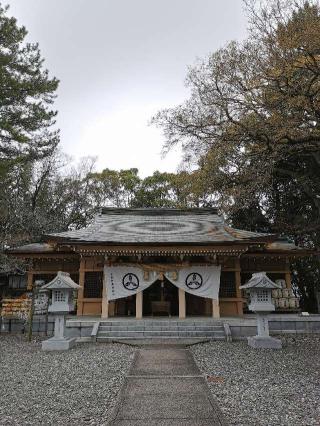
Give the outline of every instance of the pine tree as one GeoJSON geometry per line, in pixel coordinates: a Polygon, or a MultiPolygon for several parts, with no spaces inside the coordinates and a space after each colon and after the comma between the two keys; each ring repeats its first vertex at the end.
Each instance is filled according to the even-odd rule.
{"type": "Polygon", "coordinates": [[[0,163],[3,168],[5,164],[19,161],[40,159],[52,154],[59,141],[59,131],[53,128],[55,124],[56,111],[52,110],[52,105],[56,96],[55,94],[59,81],[55,78],[49,78],[48,70],[44,69],[43,63],[38,44],[26,43],[25,38],[27,34],[25,27],[19,27],[15,18],[8,16],[8,8],[0,5],[0,163]]]}

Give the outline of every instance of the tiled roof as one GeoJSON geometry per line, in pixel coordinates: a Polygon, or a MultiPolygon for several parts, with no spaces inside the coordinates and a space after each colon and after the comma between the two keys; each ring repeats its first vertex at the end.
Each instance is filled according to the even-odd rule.
{"type": "Polygon", "coordinates": [[[257,272],[259,273],[254,273],[248,282],[240,287],[240,289],[260,288],[264,288],[275,289],[280,288],[282,287],[278,284],[272,281],[266,274],[266,272],[257,272]]]}
{"type": "Polygon", "coordinates": [[[21,252],[26,253],[24,252],[37,253],[42,253],[47,252],[49,253],[54,251],[54,247],[46,243],[29,243],[31,244],[26,244],[18,247],[14,247],[9,249],[8,252],[18,253],[21,252]]]}
{"type": "Polygon", "coordinates": [[[266,245],[267,252],[268,251],[292,251],[297,250],[295,251],[300,251],[307,250],[294,244],[294,242],[291,242],[286,239],[277,239],[276,241],[270,242],[266,245]]]}
{"type": "Polygon", "coordinates": [[[50,290],[57,289],[78,289],[81,287],[75,282],[74,282],[70,276],[70,274],[62,271],[58,271],[57,274],[53,280],[46,284],[42,286],[42,289],[50,290]]]}
{"type": "Polygon", "coordinates": [[[269,238],[273,236],[272,234],[259,233],[234,229],[225,225],[222,217],[218,215],[216,209],[123,209],[105,208],[96,218],[93,224],[83,229],[51,234],[46,237],[53,239],[74,242],[115,244],[156,243],[175,243],[179,244],[190,243],[198,244],[213,243],[229,243],[269,238]]]}

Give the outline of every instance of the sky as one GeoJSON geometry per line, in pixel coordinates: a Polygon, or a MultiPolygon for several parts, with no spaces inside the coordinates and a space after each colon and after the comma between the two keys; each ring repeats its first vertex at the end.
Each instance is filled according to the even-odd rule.
{"type": "Polygon", "coordinates": [[[97,170],[108,168],[113,169],[138,168],[142,177],[152,174],[156,170],[174,172],[180,164],[181,154],[177,148],[162,159],[161,152],[164,138],[160,129],[150,124],[151,117],[159,110],[177,105],[188,97],[188,91],[184,84],[188,68],[194,64],[198,58],[204,58],[233,39],[242,40],[246,35],[247,23],[241,0],[8,0],[2,3],[10,5],[9,14],[16,17],[19,25],[24,25],[28,31],[27,41],[38,42],[47,67],[51,75],[61,80],[55,105],[58,111],[57,124],[61,131],[61,150],[73,157],[75,161],[85,156],[97,156],[97,170]]]}

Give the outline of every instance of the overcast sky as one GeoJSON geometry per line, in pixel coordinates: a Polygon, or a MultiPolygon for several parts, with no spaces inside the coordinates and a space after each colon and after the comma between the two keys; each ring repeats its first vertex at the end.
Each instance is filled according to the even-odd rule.
{"type": "Polygon", "coordinates": [[[232,39],[242,40],[246,33],[246,22],[241,0],[8,0],[2,3],[10,4],[10,13],[17,18],[20,25],[25,25],[28,31],[28,41],[39,42],[46,68],[61,81],[56,106],[59,112],[57,121],[61,132],[61,149],[76,159],[86,155],[98,156],[98,169],[107,168],[117,169],[135,167],[139,168],[141,177],[150,174],[155,170],[175,171],[180,160],[178,151],[161,160],[160,153],[163,142],[161,130],[147,124],[152,116],[159,109],[176,105],[183,101],[189,94],[183,83],[189,66],[232,39]]]}

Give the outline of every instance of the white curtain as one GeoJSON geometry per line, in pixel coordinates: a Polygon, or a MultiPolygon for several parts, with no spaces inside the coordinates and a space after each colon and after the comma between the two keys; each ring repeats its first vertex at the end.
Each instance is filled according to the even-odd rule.
{"type": "MultiPolygon", "coordinates": [[[[160,278],[158,271],[151,271],[145,272],[142,267],[126,265],[127,266],[105,266],[104,271],[105,276],[108,300],[113,300],[130,296],[146,289],[160,278]]],[[[192,266],[185,268],[181,268],[174,271],[168,271],[163,274],[171,283],[189,293],[198,296],[218,300],[219,293],[221,266],[192,266]]]]}
{"type": "Polygon", "coordinates": [[[108,300],[113,300],[130,296],[135,294],[146,289],[158,279],[158,276],[154,274],[146,274],[146,277],[143,269],[139,267],[123,266],[115,266],[111,267],[105,266],[104,273],[107,286],[107,296],[108,300]]]}
{"type": "Polygon", "coordinates": [[[171,272],[166,272],[165,275],[173,284],[187,292],[194,295],[218,300],[220,283],[221,266],[193,266],[186,268],[182,268],[178,270],[177,277],[171,272]]]}

